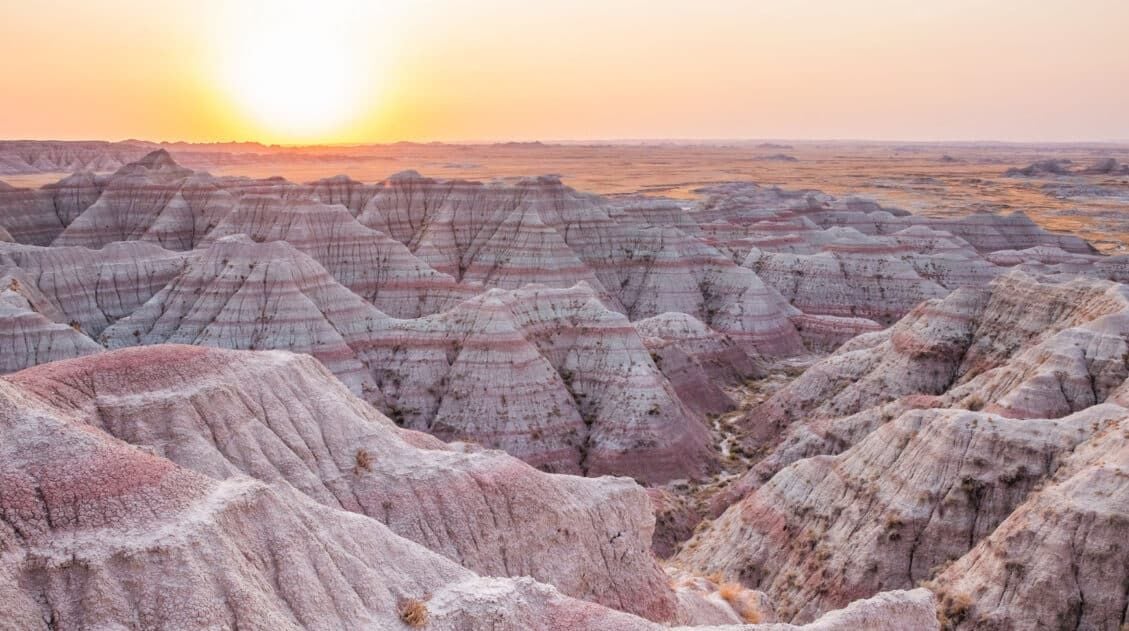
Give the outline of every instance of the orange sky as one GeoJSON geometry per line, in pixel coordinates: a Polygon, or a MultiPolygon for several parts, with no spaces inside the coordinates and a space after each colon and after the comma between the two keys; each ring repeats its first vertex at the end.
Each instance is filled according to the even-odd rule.
{"type": "Polygon", "coordinates": [[[3,71],[0,138],[246,140],[287,143],[416,140],[687,138],[803,138],[1077,140],[1129,139],[1129,3],[1123,0],[910,2],[902,0],[630,0],[531,2],[512,0],[280,1],[7,1],[0,24],[0,67],[3,71]]]}

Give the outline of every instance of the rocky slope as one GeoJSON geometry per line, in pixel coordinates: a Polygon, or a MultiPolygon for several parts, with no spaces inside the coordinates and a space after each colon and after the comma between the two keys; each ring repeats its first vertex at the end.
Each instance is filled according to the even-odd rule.
{"type": "MultiPolygon", "coordinates": [[[[6,480],[0,498],[0,582],[8,623],[21,628],[63,629],[128,625],[187,628],[242,625],[287,628],[395,627],[404,623],[442,629],[531,628],[658,629],[655,623],[565,595],[552,586],[526,578],[482,578],[470,568],[501,574],[528,572],[531,553],[536,570],[596,599],[612,600],[654,618],[669,620],[683,614],[669,608],[676,599],[646,551],[646,495],[626,481],[570,478],[544,475],[496,452],[471,453],[397,427],[346,392],[316,361],[283,353],[241,353],[160,345],[47,365],[0,380],[0,479],[6,480]],[[592,544],[594,556],[552,555],[538,525],[500,521],[503,506],[512,520],[549,517],[568,550],[592,544]],[[452,505],[465,509],[465,519],[449,520],[452,505]],[[641,588],[634,600],[622,601],[634,584],[641,588]],[[445,484],[427,482],[428,472],[443,476],[445,484]],[[442,526],[418,528],[438,518],[442,526]]],[[[885,594],[828,615],[810,629],[935,627],[930,594],[921,590],[885,594]]],[[[695,610],[736,622],[734,609],[720,598],[695,610]]]]}
{"type": "Polygon", "coordinates": [[[557,177],[526,178],[513,186],[427,179],[412,171],[390,177],[357,217],[364,224],[384,232],[406,244],[419,258],[459,279],[478,281],[489,287],[514,288],[531,282],[564,288],[582,279],[612,308],[623,311],[632,321],[672,311],[689,314],[763,354],[789,354],[801,349],[800,339],[787,317],[797,314],[775,291],[720,252],[671,224],[693,223],[668,206],[662,213],[628,212],[596,196],[583,194],[562,185],[557,177]]]}
{"type": "Polygon", "coordinates": [[[218,240],[212,246],[192,253],[179,273],[168,284],[137,309],[102,332],[101,339],[110,349],[142,344],[181,343],[236,349],[265,349],[280,348],[314,355],[350,388],[370,401],[378,402],[381,395],[364,364],[350,345],[389,317],[335,281],[322,266],[284,241],[256,243],[242,235],[218,240]]]}
{"type": "Polygon", "coordinates": [[[652,358],[634,326],[623,315],[608,309],[591,288],[582,283],[566,290],[532,286],[516,291],[492,290],[449,311],[422,319],[393,321],[358,346],[361,357],[371,367],[393,418],[410,428],[423,429],[446,438],[470,439],[505,449],[546,470],[591,474],[614,473],[651,481],[700,476],[712,467],[709,437],[701,418],[690,412],[652,358]]]}
{"type": "Polygon", "coordinates": [[[56,321],[60,315],[55,308],[46,298],[30,287],[25,277],[10,274],[0,274],[0,374],[16,371],[42,363],[100,352],[104,349],[93,340],[73,327],[56,321]]]}
{"type": "Polygon", "coordinates": [[[782,620],[805,621],[841,604],[881,591],[928,583],[942,598],[941,616],[947,627],[1005,629],[1056,626],[1115,629],[1127,609],[1118,533],[1129,521],[1124,505],[1118,505],[1129,465],[1125,443],[1129,299],[1123,284],[1077,278],[1060,284],[1041,283],[1017,270],[980,290],[963,289],[942,300],[927,302],[890,329],[853,340],[748,414],[750,448],[760,448],[754,468],[718,498],[718,508],[733,503],[717,520],[700,529],[674,558],[684,570],[721,575],[767,593],[782,620]]]}
{"type": "MultiPolygon", "coordinates": [[[[335,281],[322,266],[284,241],[257,243],[237,235],[220,239],[207,248],[192,252],[180,273],[144,304],[103,331],[100,338],[109,348],[170,342],[239,349],[281,348],[314,355],[358,395],[380,406],[402,424],[450,438],[473,440],[508,451],[550,471],[626,474],[649,480],[702,476],[713,460],[702,419],[687,409],[629,321],[603,305],[591,290],[582,284],[568,290],[529,289],[513,292],[495,290],[435,316],[402,320],[389,317],[335,281]]],[[[742,371],[750,359],[735,348],[725,359],[742,371]]]]}
{"type": "Polygon", "coordinates": [[[168,251],[152,244],[137,242],[118,242],[96,250],[79,247],[39,247],[0,243],[0,270],[12,270],[43,295],[58,310],[53,317],[59,322],[71,325],[90,336],[97,336],[109,325],[131,314],[167,284],[183,267],[185,258],[183,254],[168,251]]]}
{"type": "Polygon", "coordinates": [[[200,247],[206,247],[218,239],[239,234],[247,235],[254,242],[284,241],[319,262],[339,283],[385,312],[396,317],[417,317],[446,309],[479,292],[477,287],[457,284],[450,276],[437,272],[414,256],[401,244],[382,233],[366,228],[355,220],[343,205],[330,205],[303,199],[284,199],[274,195],[250,194],[242,197],[237,204],[200,242],[200,247]]]}

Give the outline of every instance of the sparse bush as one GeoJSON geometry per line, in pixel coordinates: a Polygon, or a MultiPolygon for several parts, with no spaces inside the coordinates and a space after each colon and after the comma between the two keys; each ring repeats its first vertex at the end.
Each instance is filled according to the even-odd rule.
{"type": "Polygon", "coordinates": [[[428,611],[426,605],[423,601],[416,599],[407,599],[400,605],[400,616],[402,621],[408,626],[414,628],[420,628],[426,625],[428,621],[428,611]]]}
{"type": "Polygon", "coordinates": [[[760,623],[763,617],[760,611],[755,594],[738,583],[728,582],[721,584],[718,588],[718,593],[746,623],[755,624],[760,623]]]}
{"type": "Polygon", "coordinates": [[[372,471],[372,458],[369,452],[365,448],[361,448],[356,451],[354,458],[355,460],[354,473],[358,475],[363,471],[372,471]]]}
{"type": "Polygon", "coordinates": [[[971,411],[981,411],[985,406],[985,401],[978,395],[972,395],[965,400],[965,408],[971,411]]]}
{"type": "Polygon", "coordinates": [[[972,606],[972,597],[968,594],[963,592],[943,594],[938,605],[938,620],[944,630],[954,629],[966,619],[972,606]]]}

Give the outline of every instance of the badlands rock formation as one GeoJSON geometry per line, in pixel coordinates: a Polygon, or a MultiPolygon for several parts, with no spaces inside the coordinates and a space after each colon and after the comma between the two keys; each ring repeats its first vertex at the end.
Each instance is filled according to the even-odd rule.
{"type": "Polygon", "coordinates": [[[59,314],[47,299],[29,286],[22,276],[8,274],[0,276],[0,373],[14,372],[37,364],[95,353],[103,350],[101,346],[75,328],[57,321],[59,314]]]}
{"type": "Polygon", "coordinates": [[[981,290],[961,289],[943,300],[927,302],[890,329],[855,339],[748,414],[749,440],[764,451],[755,466],[721,497],[733,505],[686,544],[674,559],[685,570],[719,575],[767,593],[781,619],[802,622],[847,602],[883,591],[927,583],[941,596],[941,619],[952,628],[1001,629],[1046,627],[1116,628],[1128,608],[1120,540],[1129,517],[1121,498],[1129,484],[1129,453],[1124,449],[1129,412],[1124,392],[1129,374],[1129,294],[1121,283],[1079,279],[1057,284],[1040,283],[1017,270],[981,290]]]}
{"type": "Polygon", "coordinates": [[[350,346],[388,317],[335,281],[322,266],[284,241],[256,243],[242,235],[220,239],[208,248],[192,252],[180,273],[144,304],[102,332],[101,339],[110,349],[140,344],[179,343],[250,350],[280,348],[313,355],[355,392],[376,403],[381,395],[364,364],[350,346]]]}
{"type": "Polygon", "coordinates": [[[1129,415],[1129,265],[1124,257],[1100,257],[1082,239],[1044,231],[1022,213],[929,219],[862,199],[739,184],[710,187],[698,202],[588,195],[547,176],[501,183],[430,179],[409,171],[372,184],[340,176],[308,183],[216,176],[182,167],[163,149],[110,166],[75,145],[42,165],[73,161],[85,170],[44,189],[0,188],[0,373],[0,461],[0,599],[17,628],[166,627],[394,628],[423,620],[437,629],[521,628],[656,629],[675,624],[806,623],[817,629],[1115,627],[1125,616],[1126,439],[1129,415]],[[660,566],[651,547],[674,555],[660,566]]]}
{"type": "Polygon", "coordinates": [[[526,179],[513,186],[434,180],[407,171],[390,178],[365,207],[358,220],[407,244],[421,259],[463,281],[471,279],[492,287],[515,288],[531,282],[562,288],[583,280],[596,290],[609,306],[637,320],[672,311],[690,314],[753,349],[769,354],[790,354],[801,349],[800,339],[788,317],[797,313],[775,291],[720,252],[669,223],[647,224],[636,219],[640,213],[628,213],[595,197],[564,187],[557,177],[526,179]]]}
{"type": "Polygon", "coordinates": [[[1008,177],[1035,177],[1083,175],[1111,175],[1116,176],[1129,174],[1129,164],[1120,163],[1115,157],[1105,157],[1097,160],[1089,166],[1073,170],[1074,162],[1068,159],[1049,159],[1036,161],[1023,168],[1009,168],[1004,175],[1008,177]]]}
{"type": "Polygon", "coordinates": [[[396,317],[418,317],[448,308],[478,292],[477,288],[458,284],[449,276],[437,272],[410,253],[406,247],[382,233],[363,227],[342,205],[329,205],[302,199],[283,199],[275,195],[251,194],[246,196],[202,239],[201,247],[228,236],[243,234],[257,242],[284,241],[322,264],[339,283],[385,312],[396,317]]]}
{"type": "MultiPolygon", "coordinates": [[[[0,380],[0,479],[0,532],[4,546],[0,577],[7,621],[19,628],[63,629],[131,625],[196,629],[239,625],[321,629],[358,627],[395,628],[403,619],[441,629],[526,628],[659,629],[653,622],[563,594],[571,592],[661,620],[685,620],[688,595],[676,596],[647,552],[649,519],[643,492],[624,480],[593,480],[543,475],[497,452],[470,452],[397,427],[352,396],[314,360],[283,353],[243,353],[159,345],[50,364],[0,380]],[[503,578],[532,572],[560,584],[556,587],[527,578],[503,578]],[[592,555],[575,554],[590,545],[592,555]]],[[[934,604],[927,591],[888,593],[825,616],[810,629],[935,627],[934,604]]],[[[735,610],[723,598],[697,605],[718,621],[737,621],[735,610]]]]}
{"type": "MultiPolygon", "coordinates": [[[[470,439],[503,448],[546,470],[589,474],[620,473],[651,481],[700,476],[712,467],[708,433],[700,418],[688,410],[649,352],[635,327],[622,314],[609,310],[590,287],[582,283],[566,290],[532,286],[516,291],[492,290],[447,312],[419,319],[394,321],[363,343],[362,359],[371,366],[392,417],[408,427],[426,430],[442,437],[470,439]]],[[[749,359],[737,348],[717,360],[741,370],[749,359]]]]}
{"type": "Polygon", "coordinates": [[[140,158],[153,150],[154,146],[150,143],[131,141],[117,143],[97,141],[75,142],[9,141],[0,141],[0,174],[14,174],[48,172],[111,171],[140,158]]]}

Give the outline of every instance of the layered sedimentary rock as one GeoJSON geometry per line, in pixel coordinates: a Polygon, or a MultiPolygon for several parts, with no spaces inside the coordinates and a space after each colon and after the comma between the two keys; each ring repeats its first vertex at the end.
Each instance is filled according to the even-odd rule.
{"type": "Polygon", "coordinates": [[[302,199],[283,199],[273,195],[251,194],[241,198],[239,202],[201,241],[201,247],[228,236],[243,234],[255,242],[284,241],[318,261],[342,285],[390,315],[397,317],[418,317],[448,308],[476,293],[477,287],[457,284],[450,276],[437,272],[411,254],[405,246],[385,235],[359,224],[342,205],[329,205],[302,199]]]}
{"type": "Polygon", "coordinates": [[[767,449],[748,474],[716,497],[718,508],[734,504],[681,548],[674,560],[687,571],[717,574],[768,594],[782,620],[802,621],[871,593],[927,582],[941,597],[941,619],[952,628],[1003,629],[1054,626],[1113,628],[1129,606],[1123,587],[1125,560],[1116,541],[1129,522],[1123,499],[1129,453],[1125,448],[1129,296],[1123,284],[1081,279],[1051,285],[1014,271],[983,290],[961,289],[944,300],[925,303],[891,329],[855,339],[748,414],[754,442],[767,449]]]}
{"type": "Polygon", "coordinates": [[[730,338],[712,330],[700,321],[686,314],[669,312],[638,321],[635,325],[657,366],[670,381],[682,401],[700,414],[717,414],[733,409],[737,403],[722,389],[764,374],[761,360],[749,354],[730,338]]]}
{"type": "Polygon", "coordinates": [[[846,227],[867,235],[888,235],[916,226],[942,231],[964,240],[980,252],[1008,249],[1023,249],[1038,246],[1056,246],[1071,252],[1094,253],[1093,247],[1079,237],[1045,231],[1021,211],[1004,216],[991,213],[975,213],[961,218],[938,218],[913,215],[903,210],[881,206],[871,201],[857,198],[838,199],[816,191],[804,190],[792,191],[746,183],[734,183],[710,187],[702,190],[706,197],[693,214],[701,223],[722,222],[728,232],[775,230],[782,233],[777,237],[786,243],[790,238],[784,236],[802,226],[823,228],[846,227]]]}
{"type": "Polygon", "coordinates": [[[116,142],[92,141],[66,142],[56,141],[1,141],[0,146],[0,173],[9,174],[51,172],[112,171],[127,163],[138,159],[153,150],[154,144],[135,141],[116,142]]]}
{"type": "Polygon", "coordinates": [[[799,337],[787,318],[797,312],[754,274],[735,265],[730,258],[665,220],[656,225],[637,220],[647,212],[629,213],[598,198],[564,187],[558,178],[546,177],[523,180],[513,186],[427,179],[411,171],[390,178],[361,213],[359,220],[404,242],[416,255],[437,269],[463,280],[477,280],[490,287],[511,288],[534,282],[553,287],[567,287],[583,279],[610,305],[635,320],[675,311],[690,314],[747,346],[767,353],[788,354],[801,349],[799,337]]]}
{"type": "Polygon", "coordinates": [[[782,619],[802,621],[855,599],[885,590],[912,586],[931,577],[936,568],[964,555],[1010,515],[1040,481],[1054,473],[1075,446],[1125,418],[1127,411],[1118,405],[1098,406],[1060,420],[1008,419],[994,415],[960,410],[915,410],[887,423],[840,456],[806,458],[786,468],[731,509],[686,545],[677,562],[702,573],[719,572],[752,588],[766,590],[782,619]]]}
{"type": "MultiPolygon", "coordinates": [[[[0,502],[5,546],[0,583],[8,623],[20,628],[70,629],[133,625],[189,629],[237,626],[323,629],[398,625],[411,601],[436,601],[434,627],[455,629],[485,625],[501,611],[513,611],[511,618],[546,624],[557,615],[608,628],[650,628],[644,620],[564,597],[553,588],[529,580],[480,579],[469,570],[395,534],[373,519],[326,507],[284,485],[265,483],[240,474],[214,479],[86,426],[78,411],[56,409],[8,382],[0,382],[0,423],[4,493],[0,502]]],[[[120,354],[108,361],[129,361],[120,354]]]]}
{"type": "Polygon", "coordinates": [[[100,339],[111,348],[168,342],[237,349],[282,349],[313,354],[356,393],[380,406],[401,423],[448,438],[470,439],[503,449],[550,471],[627,474],[650,480],[700,476],[711,466],[706,431],[699,417],[688,410],[652,359],[632,323],[607,307],[583,284],[569,290],[526,289],[516,293],[498,290],[431,317],[403,320],[391,318],[335,281],[321,265],[283,241],[258,243],[234,235],[190,254],[179,273],[147,302],[103,331],[100,339]]]}
{"type": "Polygon", "coordinates": [[[533,286],[513,293],[494,289],[447,312],[419,319],[395,321],[368,338],[358,352],[372,369],[391,416],[408,427],[423,429],[447,438],[468,438],[508,451],[550,471],[627,474],[650,481],[699,476],[710,467],[706,430],[700,419],[686,408],[651,356],[633,325],[623,315],[608,309],[589,286],[580,284],[566,290],[533,286]]]}
{"type": "Polygon", "coordinates": [[[806,256],[802,255],[769,253],[754,248],[743,263],[778,291],[795,306],[806,313],[865,318],[878,321],[890,322],[899,318],[923,300],[945,296],[949,291],[919,276],[911,266],[886,253],[863,257],[827,252],[806,256]]]}
{"type": "Polygon", "coordinates": [[[10,381],[26,391],[130,444],[147,447],[183,467],[220,480],[246,475],[290,487],[325,505],[374,517],[400,535],[447,556],[479,574],[529,576],[555,584],[568,594],[663,620],[675,619],[676,601],[648,550],[653,521],[644,492],[626,479],[551,477],[498,452],[452,448],[426,436],[402,430],[352,395],[317,362],[307,357],[278,352],[246,353],[180,346],[159,346],[119,351],[95,359],[59,363],[14,375],[10,381]]]}
{"type": "Polygon", "coordinates": [[[1123,417],[1118,423],[1102,425],[1063,462],[1054,476],[967,554],[946,568],[931,584],[939,595],[941,616],[950,628],[964,629],[1059,628],[1113,628],[1125,620],[1129,604],[1124,585],[1129,584],[1129,555],[1123,541],[1129,524],[1129,440],[1129,421],[1123,417]]]}
{"type": "Polygon", "coordinates": [[[16,272],[0,273],[0,374],[16,371],[42,363],[100,352],[102,347],[74,327],[60,321],[61,315],[51,302],[31,286],[26,278],[16,272]]]}
{"type": "Polygon", "coordinates": [[[388,234],[406,244],[422,259],[440,271],[448,273],[460,280],[475,280],[492,287],[516,288],[528,283],[539,283],[551,286],[569,286],[578,281],[586,281],[599,291],[605,289],[551,224],[564,209],[585,208],[592,205],[592,196],[583,196],[560,185],[559,179],[545,178],[524,181],[515,187],[466,181],[443,181],[426,178],[410,171],[393,175],[368,203],[358,218],[364,224],[388,234]]]}
{"type": "Polygon", "coordinates": [[[208,248],[192,253],[177,276],[133,313],[104,330],[100,339],[110,348],[169,342],[238,349],[283,349],[313,354],[356,393],[373,402],[381,397],[369,373],[350,345],[389,318],[335,281],[323,267],[285,242],[254,243],[242,235],[218,240],[208,248]]]}
{"type": "Polygon", "coordinates": [[[249,233],[257,240],[286,239],[324,264],[340,282],[396,316],[416,316],[440,309],[475,292],[475,284],[514,290],[532,282],[560,288],[586,281],[609,306],[637,320],[676,310],[693,316],[752,350],[780,356],[802,351],[801,340],[789,318],[799,313],[755,275],[695,236],[698,224],[681,207],[665,202],[613,202],[567,188],[555,177],[530,178],[511,184],[432,180],[407,171],[377,185],[366,185],[340,176],[299,186],[280,179],[217,178],[181,167],[160,149],[95,181],[85,176],[63,188],[89,192],[69,195],[65,204],[53,203],[47,189],[21,192],[29,207],[16,200],[0,205],[0,222],[20,242],[97,247],[119,240],[147,240],[172,250],[190,250],[228,234],[249,233]],[[23,217],[52,219],[44,226],[22,226],[23,217]],[[363,232],[343,215],[351,214],[378,233],[363,232]],[[406,245],[416,259],[378,235],[386,234],[406,245]],[[65,205],[52,217],[43,208],[65,205]],[[455,288],[443,273],[463,284],[455,288]]]}
{"type": "Polygon", "coordinates": [[[165,150],[159,150],[121,168],[108,178],[98,198],[69,224],[54,241],[53,245],[73,245],[97,248],[114,241],[141,240],[154,242],[167,249],[184,250],[193,248],[234,204],[232,194],[218,186],[209,175],[198,174],[177,164],[165,150]]]}
{"type": "Polygon", "coordinates": [[[1103,281],[1077,279],[1061,284],[1041,283],[1020,272],[1013,272],[983,289],[961,289],[940,301],[925,302],[890,329],[854,338],[750,414],[749,421],[759,439],[773,436],[796,419],[812,421],[849,416],[910,395],[943,395],[940,402],[1000,412],[1009,416],[1041,418],[1060,416],[1102,402],[1127,375],[1119,350],[1126,347],[1126,287],[1103,281]]]}
{"type": "MultiPolygon", "coordinates": [[[[0,474],[6,482],[0,500],[0,524],[6,543],[0,583],[9,622],[17,627],[65,629],[136,624],[190,629],[242,625],[284,628],[393,628],[402,623],[445,629],[551,628],[657,630],[661,625],[569,596],[531,578],[480,578],[470,567],[516,575],[529,572],[526,563],[597,600],[635,599],[619,604],[655,619],[685,619],[691,601],[693,614],[736,623],[736,607],[723,598],[687,593],[676,596],[646,552],[647,505],[642,491],[623,480],[586,480],[543,475],[497,452],[469,453],[395,426],[349,395],[316,361],[283,353],[245,353],[160,345],[47,365],[0,381],[0,474]],[[520,506],[520,524],[501,519],[497,511],[520,506]],[[569,555],[552,554],[553,541],[569,547],[569,555]],[[584,545],[594,545],[592,556],[570,554],[584,545]],[[450,519],[452,505],[464,510],[463,519],[450,519]],[[531,525],[543,513],[553,525],[531,525]],[[547,550],[543,531],[556,527],[547,550]]],[[[807,628],[845,630],[861,625],[877,629],[935,628],[934,604],[928,591],[886,593],[829,614],[807,628]]]]}
{"type": "Polygon", "coordinates": [[[99,250],[76,247],[40,247],[0,243],[0,269],[15,269],[27,283],[43,294],[58,310],[57,321],[73,326],[87,335],[97,336],[110,324],[132,313],[168,283],[183,267],[185,255],[168,251],[150,243],[122,242],[108,245],[99,250]]]}
{"type": "Polygon", "coordinates": [[[375,193],[377,186],[356,181],[345,174],[310,182],[307,186],[315,198],[323,203],[333,205],[342,205],[355,217],[360,214],[364,207],[375,193]]]}

